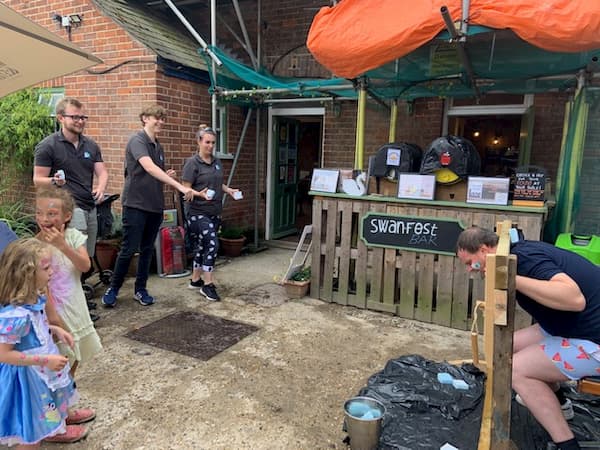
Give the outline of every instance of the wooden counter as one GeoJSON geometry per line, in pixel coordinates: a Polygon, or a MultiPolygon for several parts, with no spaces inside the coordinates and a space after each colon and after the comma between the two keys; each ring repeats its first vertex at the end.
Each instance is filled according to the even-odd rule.
{"type": "MultiPolygon", "coordinates": [[[[492,230],[497,222],[508,219],[522,229],[527,240],[540,240],[548,211],[546,207],[538,208],[489,205],[459,202],[410,200],[372,195],[357,197],[341,194],[327,194],[319,192],[309,192],[313,196],[311,278],[311,296],[326,301],[395,314],[401,317],[434,323],[459,329],[470,329],[473,302],[484,298],[484,283],[478,276],[470,277],[462,263],[453,255],[399,249],[368,246],[359,236],[359,228],[362,218],[369,212],[401,216],[424,217],[459,220],[465,228],[475,224],[492,230]]],[[[528,317],[520,317],[516,326],[517,330],[528,321],[528,317]]]]}

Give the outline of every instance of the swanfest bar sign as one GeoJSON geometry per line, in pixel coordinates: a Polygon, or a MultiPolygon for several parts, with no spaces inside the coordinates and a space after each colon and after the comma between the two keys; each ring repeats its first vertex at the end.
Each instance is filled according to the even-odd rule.
{"type": "Polygon", "coordinates": [[[442,254],[455,255],[456,243],[459,235],[465,228],[460,221],[451,219],[405,216],[399,216],[376,213],[367,213],[362,219],[360,225],[360,236],[367,246],[381,247],[442,254]]]}

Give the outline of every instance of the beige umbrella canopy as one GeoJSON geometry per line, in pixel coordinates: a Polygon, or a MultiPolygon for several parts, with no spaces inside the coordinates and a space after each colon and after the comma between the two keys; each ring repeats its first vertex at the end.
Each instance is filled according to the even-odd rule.
{"type": "Polygon", "coordinates": [[[60,38],[44,28],[36,24],[3,4],[0,4],[0,97],[49,79],[72,73],[82,69],[103,62],[94,56],[83,51],[71,43],[60,38]]]}

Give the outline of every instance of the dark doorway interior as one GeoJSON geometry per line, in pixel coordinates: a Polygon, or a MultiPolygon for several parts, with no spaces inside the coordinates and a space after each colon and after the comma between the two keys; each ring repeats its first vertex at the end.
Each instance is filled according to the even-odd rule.
{"type": "Polygon", "coordinates": [[[510,176],[519,163],[519,140],[521,125],[521,115],[491,115],[484,116],[450,117],[448,127],[449,133],[467,138],[474,144],[480,154],[482,165],[482,175],[491,177],[498,176],[510,176]]]}
{"type": "Polygon", "coordinates": [[[312,222],[312,197],[308,196],[313,169],[319,167],[322,127],[320,118],[310,117],[296,117],[301,121],[299,126],[298,147],[298,180],[296,218],[296,227],[298,231],[298,236],[302,231],[304,226],[312,222]]]}

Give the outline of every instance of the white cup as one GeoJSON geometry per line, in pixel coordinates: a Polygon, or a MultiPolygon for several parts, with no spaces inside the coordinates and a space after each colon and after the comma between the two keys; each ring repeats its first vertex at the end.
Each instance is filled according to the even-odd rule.
{"type": "Polygon", "coordinates": [[[61,180],[65,180],[65,174],[64,170],[60,169],[58,170],[57,170],[55,174],[58,179],[61,180]]]}
{"type": "Polygon", "coordinates": [[[233,195],[234,200],[239,200],[243,199],[243,195],[242,191],[235,191],[233,195]]]}
{"type": "Polygon", "coordinates": [[[208,200],[212,200],[214,197],[216,192],[214,190],[210,189],[209,188],[206,192],[206,196],[208,200]]]}

